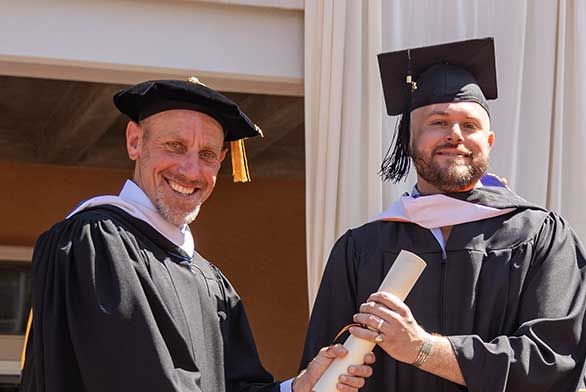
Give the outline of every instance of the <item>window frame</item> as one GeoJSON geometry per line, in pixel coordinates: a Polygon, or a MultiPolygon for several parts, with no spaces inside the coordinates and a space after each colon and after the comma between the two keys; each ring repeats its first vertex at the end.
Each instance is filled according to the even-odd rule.
{"type": "MultiPolygon", "coordinates": [[[[20,377],[21,366],[20,359],[22,348],[24,344],[24,335],[14,335],[0,334],[0,385],[7,383],[17,383],[20,377]]],[[[33,247],[25,246],[18,246],[0,245],[0,264],[7,263],[30,264],[32,259],[33,247]]]]}

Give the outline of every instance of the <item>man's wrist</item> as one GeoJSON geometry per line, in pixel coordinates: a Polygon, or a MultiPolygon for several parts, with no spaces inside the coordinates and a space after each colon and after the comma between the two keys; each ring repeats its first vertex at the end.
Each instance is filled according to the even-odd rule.
{"type": "Polygon", "coordinates": [[[421,344],[417,355],[415,361],[412,362],[411,365],[419,369],[428,358],[431,353],[433,347],[433,343],[432,336],[426,333],[423,338],[422,344],[421,344]]]}

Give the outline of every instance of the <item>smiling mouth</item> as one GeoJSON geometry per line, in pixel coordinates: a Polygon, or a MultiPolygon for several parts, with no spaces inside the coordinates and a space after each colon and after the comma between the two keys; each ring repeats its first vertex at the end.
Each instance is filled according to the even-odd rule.
{"type": "Polygon", "coordinates": [[[455,151],[439,151],[435,154],[442,156],[453,157],[470,157],[471,154],[469,152],[455,151]]]}
{"type": "Polygon", "coordinates": [[[193,194],[196,190],[200,189],[196,187],[187,187],[179,184],[169,179],[166,179],[167,184],[168,183],[172,190],[183,195],[189,196],[193,194]]]}

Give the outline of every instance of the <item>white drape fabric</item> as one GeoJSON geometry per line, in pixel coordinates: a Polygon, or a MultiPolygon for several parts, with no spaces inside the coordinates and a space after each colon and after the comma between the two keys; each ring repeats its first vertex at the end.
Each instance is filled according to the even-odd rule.
{"type": "Polygon", "coordinates": [[[380,91],[376,54],[381,51],[380,1],[320,0],[305,2],[305,72],[306,184],[307,200],[306,207],[309,299],[313,302],[323,269],[323,262],[335,240],[346,228],[357,225],[367,216],[376,214],[382,207],[382,185],[377,174],[382,142],[382,98],[380,91]]]}
{"type": "Polygon", "coordinates": [[[522,196],[560,213],[568,219],[582,240],[586,242],[586,210],[583,206],[586,185],[586,0],[535,1],[529,0],[394,0],[374,1],[334,0],[305,1],[305,34],[306,185],[308,286],[310,307],[313,302],[329,252],[336,238],[347,230],[369,220],[414,184],[415,176],[412,172],[406,182],[398,184],[381,183],[377,173],[383,156],[390,144],[396,121],[385,114],[375,54],[380,52],[488,36],[495,36],[499,98],[491,102],[491,123],[497,138],[491,154],[490,171],[507,178],[511,187],[522,196]]]}

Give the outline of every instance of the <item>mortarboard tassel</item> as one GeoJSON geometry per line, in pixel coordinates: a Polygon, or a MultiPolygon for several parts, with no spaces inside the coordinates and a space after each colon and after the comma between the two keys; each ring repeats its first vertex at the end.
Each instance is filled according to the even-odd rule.
{"type": "MultiPolygon", "coordinates": [[[[250,182],[251,180],[249,172],[247,159],[244,144],[244,139],[234,141],[230,142],[231,158],[233,173],[234,182],[250,182]]],[[[198,77],[192,76],[188,78],[189,82],[196,84],[206,85],[197,78],[198,77]]],[[[256,127],[262,137],[262,133],[258,127],[256,127]]]]}
{"type": "Polygon", "coordinates": [[[407,96],[404,109],[396,128],[393,140],[387,152],[381,165],[380,174],[384,181],[391,181],[395,183],[406,177],[409,171],[411,163],[410,144],[410,117],[412,98],[413,93],[417,88],[417,84],[413,81],[411,67],[411,54],[409,49],[407,52],[408,57],[406,81],[407,96]]]}
{"type": "Polygon", "coordinates": [[[389,147],[381,166],[380,174],[384,182],[385,181],[392,181],[394,184],[398,182],[408,174],[411,165],[409,146],[410,142],[410,112],[404,112],[398,122],[393,141],[389,147]]]}
{"type": "Polygon", "coordinates": [[[381,165],[380,175],[384,181],[391,181],[395,183],[406,177],[409,171],[411,163],[410,144],[410,117],[412,98],[413,93],[417,88],[417,83],[413,81],[411,67],[411,55],[410,50],[407,50],[408,59],[406,81],[407,96],[404,110],[398,123],[395,132],[393,140],[385,156],[381,165]]]}
{"type": "Polygon", "coordinates": [[[231,155],[232,167],[233,172],[234,182],[250,182],[251,180],[249,172],[247,159],[245,149],[244,143],[244,139],[234,141],[230,142],[231,155]]]}

